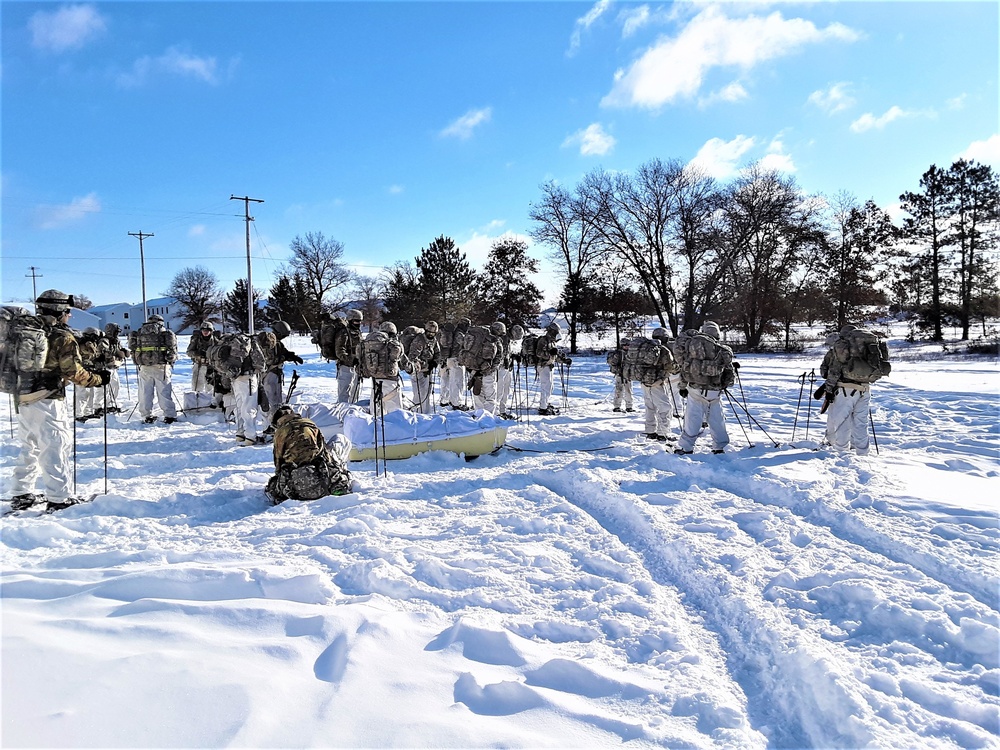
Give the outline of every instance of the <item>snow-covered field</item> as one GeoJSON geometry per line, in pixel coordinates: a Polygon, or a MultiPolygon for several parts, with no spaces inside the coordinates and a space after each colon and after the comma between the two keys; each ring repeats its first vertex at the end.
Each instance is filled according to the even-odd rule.
{"type": "MultiPolygon", "coordinates": [[[[236,447],[231,426],[183,421],[171,426],[110,417],[107,427],[107,496],[51,516],[6,518],[2,528],[2,746],[9,747],[490,747],[968,748],[1000,746],[999,366],[987,358],[927,358],[916,348],[896,347],[893,377],[876,385],[873,400],[879,452],[863,458],[820,450],[823,420],[798,377],[818,366],[822,353],[741,356],[742,396],[759,425],[745,435],[730,408],[731,452],[712,456],[704,437],[693,456],[678,457],[640,437],[641,418],[610,412],[610,379],[601,356],[575,359],[562,415],[526,420],[509,431],[507,450],[469,462],[453,454],[433,453],[390,464],[387,476],[376,476],[372,461],[353,465],[356,494],[270,507],[261,490],[271,471],[270,447],[236,447]]],[[[77,428],[80,492],[104,492],[104,424],[93,420],[77,428]]],[[[307,358],[300,370],[299,403],[326,401],[336,391],[331,369],[303,338],[290,345],[307,358]]],[[[5,404],[0,477],[7,481],[16,455],[5,404]]],[[[191,372],[186,358],[174,374],[179,396],[191,372]]]]}

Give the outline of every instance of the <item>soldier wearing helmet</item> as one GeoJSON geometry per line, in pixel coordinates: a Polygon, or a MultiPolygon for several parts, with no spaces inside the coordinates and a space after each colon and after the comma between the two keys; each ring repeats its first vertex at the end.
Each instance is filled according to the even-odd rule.
{"type": "Polygon", "coordinates": [[[271,416],[276,408],[283,403],[284,362],[292,362],[300,365],[304,363],[303,359],[285,347],[283,341],[291,332],[290,326],[285,322],[280,320],[273,323],[270,331],[262,331],[257,334],[258,343],[264,357],[264,370],[261,376],[259,391],[260,415],[268,427],[264,430],[264,434],[273,434],[274,428],[271,422],[271,416]]]}
{"type": "Polygon", "coordinates": [[[44,352],[44,359],[32,364],[42,368],[19,371],[15,399],[21,447],[18,462],[14,469],[12,480],[11,510],[20,510],[46,502],[51,510],[67,507],[83,500],[72,496],[70,450],[72,443],[71,423],[65,400],[65,384],[69,381],[82,388],[106,385],[110,378],[108,371],[91,371],[84,367],[77,342],[68,324],[74,299],[61,291],[53,289],[43,292],[36,300],[37,316],[25,316],[26,333],[37,339],[39,356],[44,352]],[[36,492],[36,482],[41,477],[45,494],[36,492]]]}
{"type": "Polygon", "coordinates": [[[497,413],[504,419],[514,419],[515,415],[509,412],[508,408],[517,373],[517,362],[519,361],[524,330],[520,325],[514,324],[508,328],[504,323],[498,321],[491,326],[491,330],[500,341],[503,348],[503,356],[497,375],[497,413]]]}
{"type": "MultiPolygon", "coordinates": [[[[104,339],[104,332],[97,327],[87,326],[78,337],[78,344],[83,365],[90,371],[107,368],[106,361],[107,345],[104,339]]],[[[74,413],[76,420],[81,423],[100,415],[99,410],[103,410],[103,395],[104,389],[100,387],[76,387],[74,391],[74,413]]]]}
{"type": "Polygon", "coordinates": [[[441,348],[437,339],[439,327],[436,321],[426,321],[423,328],[416,328],[416,333],[410,338],[405,353],[411,368],[411,381],[413,401],[413,411],[426,414],[433,413],[431,380],[433,372],[441,359],[441,348]]]}
{"type": "Polygon", "coordinates": [[[139,398],[138,409],[146,425],[156,421],[156,417],[152,414],[154,393],[164,417],[164,423],[169,424],[177,421],[177,412],[172,389],[172,370],[177,357],[177,345],[176,334],[165,328],[163,316],[153,313],[139,329],[130,333],[130,349],[138,371],[139,389],[139,398]]]}
{"type": "Polygon", "coordinates": [[[539,404],[538,415],[551,415],[558,414],[559,410],[549,403],[553,386],[553,369],[556,364],[572,365],[572,361],[561,352],[556,343],[561,337],[561,331],[557,323],[553,321],[546,326],[544,336],[539,337],[536,343],[536,368],[539,384],[539,404]]]}
{"type": "Polygon", "coordinates": [[[360,393],[361,378],[358,372],[359,366],[358,351],[362,341],[361,328],[364,316],[360,310],[350,309],[343,315],[346,325],[339,328],[335,336],[334,349],[337,363],[338,403],[356,403],[360,393]]]}
{"type": "Polygon", "coordinates": [[[373,387],[370,411],[373,415],[381,415],[402,409],[402,396],[400,388],[400,370],[410,367],[401,343],[397,338],[397,328],[393,322],[382,322],[378,330],[368,334],[359,348],[360,373],[362,377],[371,378],[373,387]]]}
{"type": "Polygon", "coordinates": [[[214,324],[208,320],[204,320],[198,330],[192,334],[186,352],[193,362],[192,371],[191,390],[196,393],[208,394],[214,397],[214,386],[211,368],[207,358],[208,349],[218,343],[220,338],[214,324]]]}

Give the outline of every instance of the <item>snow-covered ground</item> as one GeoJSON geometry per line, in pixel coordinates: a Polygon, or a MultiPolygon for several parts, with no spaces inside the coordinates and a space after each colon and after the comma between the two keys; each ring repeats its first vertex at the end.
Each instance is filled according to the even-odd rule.
{"type": "MultiPolygon", "coordinates": [[[[107,490],[95,502],[48,516],[2,520],[2,746],[11,747],[492,747],[967,748],[1000,746],[999,366],[986,358],[927,358],[915,347],[894,349],[894,373],[874,388],[878,456],[836,455],[820,447],[823,421],[799,377],[817,367],[822,354],[741,356],[742,398],[758,424],[744,435],[745,413],[727,406],[732,445],[727,455],[711,455],[704,437],[693,456],[678,457],[641,437],[640,415],[612,415],[604,357],[576,358],[562,415],[525,420],[508,432],[508,449],[470,461],[445,452],[390,463],[387,476],[376,476],[372,461],[352,465],[356,494],[270,507],[261,491],[271,472],[270,447],[236,447],[231,426],[187,421],[146,426],[126,412],[107,423],[107,490]]],[[[77,428],[80,492],[104,492],[104,424],[93,420],[77,428]]],[[[298,402],[328,401],[336,391],[331,369],[303,338],[298,402]]],[[[8,480],[17,449],[5,424],[0,477],[8,480]]],[[[191,372],[185,359],[174,374],[179,395],[191,372]]]]}

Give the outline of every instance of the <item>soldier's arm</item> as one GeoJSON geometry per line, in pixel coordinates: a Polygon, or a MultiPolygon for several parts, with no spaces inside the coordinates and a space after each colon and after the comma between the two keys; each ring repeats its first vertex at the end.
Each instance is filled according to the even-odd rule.
{"type": "Polygon", "coordinates": [[[64,331],[55,342],[56,353],[58,366],[61,375],[64,379],[82,387],[96,387],[101,385],[101,377],[87,370],[83,365],[78,345],[74,337],[69,331],[64,331]]]}

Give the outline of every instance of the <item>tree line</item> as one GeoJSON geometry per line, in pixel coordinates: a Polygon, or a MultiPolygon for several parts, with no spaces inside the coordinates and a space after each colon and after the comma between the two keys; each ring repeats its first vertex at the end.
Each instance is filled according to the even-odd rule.
{"type": "MultiPolygon", "coordinates": [[[[933,340],[942,341],[944,326],[960,326],[963,341],[978,322],[985,336],[987,318],[1000,315],[997,252],[1000,235],[1000,179],[990,167],[961,159],[945,170],[933,165],[922,175],[917,189],[899,196],[904,218],[900,225],[873,202],[842,192],[831,198],[803,193],[791,176],[752,165],[726,183],[680,161],[653,159],[632,172],[591,171],[572,189],[551,181],[540,186],[541,197],[529,206],[530,238],[545,248],[563,277],[558,307],[568,322],[571,350],[576,351],[577,333],[601,325],[619,332],[645,317],[654,317],[674,334],[710,319],[741,332],[749,349],[761,348],[767,338],[780,338],[786,348],[794,348],[793,324],[822,324],[838,329],[876,307],[911,316],[917,329],[933,340]]],[[[410,261],[397,261],[376,277],[353,274],[343,260],[344,245],[320,232],[309,232],[290,243],[291,257],[266,295],[255,289],[256,327],[281,319],[300,332],[316,330],[324,317],[348,306],[360,308],[368,321],[391,320],[400,326],[471,318],[477,325],[500,321],[536,327],[543,294],[530,278],[540,270],[525,242],[507,234],[493,242],[483,270],[473,270],[464,252],[447,236],[436,237],[410,261]]],[[[197,266],[180,271],[166,292],[182,303],[185,327],[213,318],[238,331],[247,329],[247,284],[242,279],[226,294],[212,273],[197,266]]]]}
{"type": "Polygon", "coordinates": [[[837,328],[862,317],[873,305],[912,315],[918,327],[935,340],[943,339],[943,325],[960,325],[964,341],[977,321],[986,333],[986,319],[1000,314],[997,280],[998,225],[1000,221],[1000,182],[990,167],[959,159],[947,171],[932,165],[920,180],[919,189],[900,195],[901,209],[907,214],[900,227],[870,199],[862,203],[846,192],[831,198],[804,193],[790,176],[752,165],[730,182],[721,182],[682,162],[653,159],[631,173],[593,169],[573,189],[551,182],[542,186],[542,197],[531,206],[532,238],[547,247],[565,277],[560,307],[571,319],[571,332],[594,315],[594,308],[617,290],[633,290],[646,300],[661,324],[676,334],[682,328],[698,327],[708,317],[742,333],[749,349],[759,348],[766,336],[783,336],[785,348],[792,347],[792,324],[821,322],[837,328]]]}

